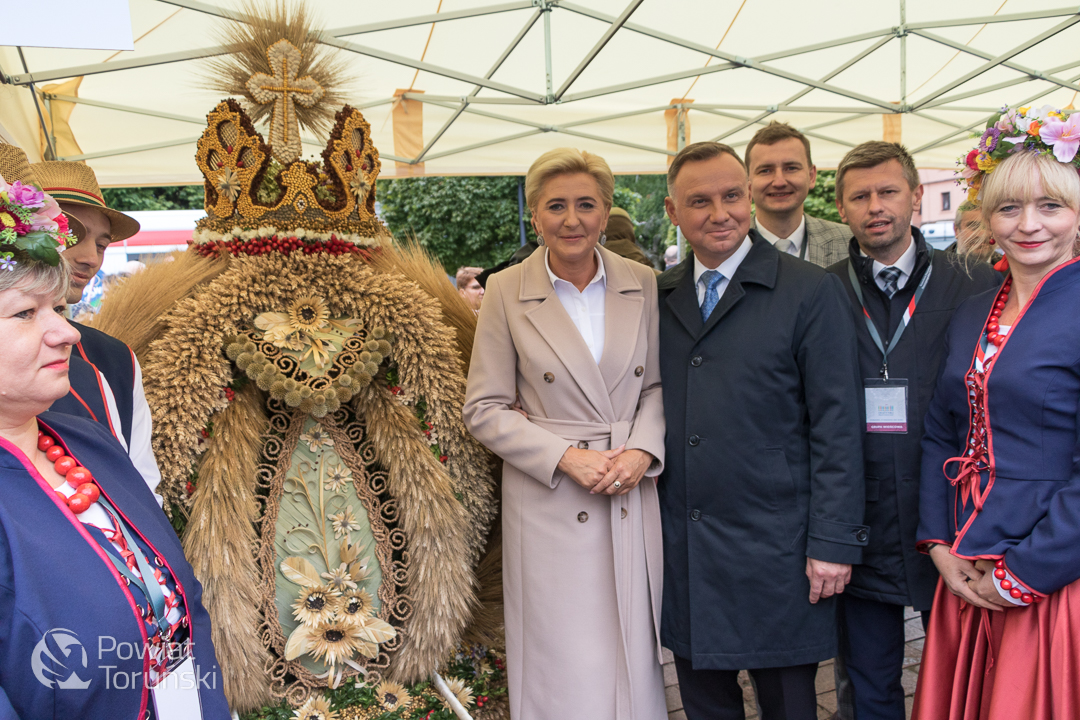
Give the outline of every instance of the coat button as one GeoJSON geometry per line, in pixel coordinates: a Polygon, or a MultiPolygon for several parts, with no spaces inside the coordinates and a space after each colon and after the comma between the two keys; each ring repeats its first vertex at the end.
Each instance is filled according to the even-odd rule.
{"type": "Polygon", "coordinates": [[[637,366],[634,371],[635,376],[639,377],[643,375],[644,370],[643,366],[637,366]]]}
{"type": "Polygon", "coordinates": [[[589,443],[586,441],[579,441],[577,444],[577,448],[583,450],[588,450],[589,448],[589,443]]]}
{"type": "Polygon", "coordinates": [[[624,519],[627,517],[627,509],[623,508],[622,510],[621,508],[621,518],[624,519]]]}
{"type": "Polygon", "coordinates": [[[546,372],[543,376],[544,381],[548,383],[553,383],[554,379],[554,375],[550,372],[546,372]]]}
{"type": "Polygon", "coordinates": [[[698,446],[700,438],[696,435],[691,435],[688,440],[690,446],[698,446]]]}
{"type": "Polygon", "coordinates": [[[866,529],[860,529],[855,532],[855,539],[860,543],[868,541],[868,533],[866,529]]]}
{"type": "Polygon", "coordinates": [[[699,521],[701,517],[701,512],[695,508],[690,514],[691,519],[694,521],[699,521]]]}
{"type": "Polygon", "coordinates": [[[588,518],[588,513],[583,511],[577,515],[578,522],[583,523],[587,522],[588,518]]]}
{"type": "Polygon", "coordinates": [[[694,367],[700,367],[703,361],[702,356],[694,356],[691,360],[691,365],[694,367]]]}

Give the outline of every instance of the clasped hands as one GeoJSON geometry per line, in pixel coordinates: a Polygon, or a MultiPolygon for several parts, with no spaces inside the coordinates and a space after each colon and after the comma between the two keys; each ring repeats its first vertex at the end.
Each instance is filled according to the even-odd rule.
{"type": "Polygon", "coordinates": [[[638,484],[653,461],[653,457],[650,453],[636,449],[627,450],[623,444],[617,448],[605,451],[587,450],[570,447],[565,451],[557,466],[559,470],[569,476],[573,481],[593,494],[618,495],[626,494],[638,484]]]}
{"type": "Polygon", "coordinates": [[[1000,611],[1017,607],[999,594],[994,581],[994,563],[990,560],[979,560],[975,562],[953,555],[948,546],[939,544],[931,548],[929,553],[943,580],[952,593],[972,605],[993,611],[1000,611]]]}

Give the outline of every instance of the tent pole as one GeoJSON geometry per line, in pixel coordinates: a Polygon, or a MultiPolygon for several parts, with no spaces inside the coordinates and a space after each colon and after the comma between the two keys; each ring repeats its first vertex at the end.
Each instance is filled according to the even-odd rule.
{"type": "Polygon", "coordinates": [[[544,36],[546,91],[545,103],[550,103],[554,101],[553,73],[552,67],[551,16],[552,7],[547,0],[540,0],[540,9],[544,16],[544,36]]]}
{"type": "Polygon", "coordinates": [[[899,0],[900,20],[900,26],[898,30],[900,34],[900,89],[901,101],[900,99],[901,112],[903,112],[907,105],[907,40],[906,17],[906,0],[899,0]]]}
{"type": "MultiPolygon", "coordinates": [[[[680,151],[686,146],[686,123],[684,106],[680,104],[676,106],[677,110],[677,150],[680,151]]],[[[678,259],[681,263],[686,256],[686,242],[680,226],[676,226],[676,230],[678,253],[678,259]]]]}
{"type": "MultiPolygon", "coordinates": [[[[44,119],[40,105],[37,92],[32,82],[27,85],[33,97],[34,106],[38,116],[41,130],[46,139],[47,149],[45,160],[53,160],[57,159],[53,138],[44,119]]],[[[22,47],[20,45],[17,49],[25,74],[29,72],[22,47]]]]}
{"type": "Polygon", "coordinates": [[[523,189],[524,179],[519,176],[518,179],[518,198],[519,218],[520,240],[520,244],[523,248],[527,242],[526,229],[524,215],[524,193],[523,189]]]}

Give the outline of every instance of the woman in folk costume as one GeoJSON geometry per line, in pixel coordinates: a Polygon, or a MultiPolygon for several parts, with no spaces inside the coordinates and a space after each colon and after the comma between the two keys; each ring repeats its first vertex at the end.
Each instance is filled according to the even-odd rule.
{"type": "Polygon", "coordinates": [[[69,279],[67,264],[59,262],[58,246],[75,244],[58,204],[38,188],[22,150],[0,144],[0,350],[0,581],[0,718],[23,718],[228,719],[230,714],[222,689],[208,615],[201,602],[201,588],[165,515],[119,442],[99,423],[46,410],[69,391],[68,362],[80,334],[63,316],[69,279]],[[184,696],[165,698],[165,689],[176,686],[190,689],[184,696]]]}
{"type": "Polygon", "coordinates": [[[542,247],[522,263],[490,278],[479,318],[463,414],[470,432],[503,460],[503,567],[510,705],[513,720],[566,718],[662,720],[666,715],[658,638],[662,558],[659,511],[654,479],[662,469],[665,430],[658,363],[658,319],[655,273],[601,248],[615,181],[604,159],[575,149],[558,149],[539,157],[526,177],[526,197],[542,247]]]}
{"type": "Polygon", "coordinates": [[[1080,448],[1080,337],[1075,312],[1080,305],[1080,178],[1077,170],[1080,117],[1045,108],[1035,111],[1008,109],[990,123],[978,147],[965,160],[971,199],[979,203],[988,232],[983,241],[1003,250],[1009,274],[1000,289],[973,297],[957,310],[948,332],[948,355],[927,417],[921,484],[919,547],[931,555],[941,575],[929,627],[913,715],[918,720],[1048,720],[1080,717],[1080,474],[1076,462],[1080,448]]]}

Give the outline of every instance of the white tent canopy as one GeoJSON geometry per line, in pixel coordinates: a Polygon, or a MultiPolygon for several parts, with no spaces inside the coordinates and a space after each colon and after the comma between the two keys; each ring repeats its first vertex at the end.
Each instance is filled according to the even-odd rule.
{"type": "MultiPolygon", "coordinates": [[[[1080,88],[1080,8],[1045,0],[970,0],[960,3],[932,0],[770,0],[513,0],[485,6],[482,0],[416,0],[410,2],[308,0],[325,29],[323,40],[348,58],[357,78],[347,89],[352,103],[363,110],[384,160],[383,175],[522,174],[540,153],[555,146],[574,145],[602,154],[617,173],[663,172],[669,157],[687,140],[717,139],[741,148],[759,126],[775,119],[790,122],[810,136],[817,166],[833,168],[848,149],[866,139],[900,139],[913,151],[920,167],[950,168],[971,142],[968,136],[1004,103],[1070,106],[1080,88]],[[402,88],[422,113],[422,137],[415,151],[394,143],[394,93],[402,88]]],[[[205,115],[221,97],[201,88],[202,59],[220,53],[216,32],[234,6],[227,0],[130,0],[134,52],[0,47],[0,135],[39,158],[52,138],[39,130],[66,106],[77,153],[59,153],[62,158],[87,160],[104,185],[154,185],[202,182],[193,158],[205,115]],[[49,87],[82,76],[78,89],[49,87]]],[[[322,138],[305,138],[305,157],[321,153],[322,138]]]]}

